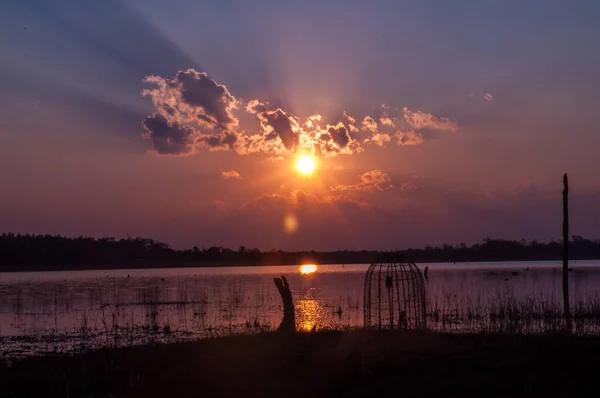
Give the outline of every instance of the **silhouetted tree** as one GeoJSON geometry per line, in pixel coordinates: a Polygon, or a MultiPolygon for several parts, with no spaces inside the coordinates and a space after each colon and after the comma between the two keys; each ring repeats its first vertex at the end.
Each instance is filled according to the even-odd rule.
{"type": "MultiPolygon", "coordinates": [[[[75,268],[110,267],[206,266],[233,265],[265,265],[298,264],[306,262],[312,262],[320,264],[335,263],[371,263],[376,261],[382,254],[405,258],[416,262],[454,262],[541,260],[561,260],[563,256],[563,241],[539,242],[535,240],[529,242],[486,238],[483,242],[469,246],[463,243],[457,245],[427,246],[423,249],[415,248],[386,252],[361,250],[356,252],[347,250],[330,252],[308,251],[287,252],[280,250],[274,250],[263,252],[255,248],[240,247],[237,251],[221,247],[212,247],[200,249],[196,246],[187,250],[174,250],[168,244],[151,239],[139,238],[116,239],[108,237],[98,238],[82,237],[71,238],[60,236],[5,233],[0,236],[0,268],[48,268],[64,266],[75,268]]],[[[585,259],[600,258],[600,240],[590,240],[577,235],[569,243],[568,252],[570,259],[585,259]]]]}

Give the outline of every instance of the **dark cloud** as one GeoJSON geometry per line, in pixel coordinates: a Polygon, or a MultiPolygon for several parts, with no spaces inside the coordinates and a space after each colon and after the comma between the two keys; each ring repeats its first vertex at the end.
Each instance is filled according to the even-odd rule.
{"type": "Polygon", "coordinates": [[[269,104],[261,103],[257,100],[253,100],[247,105],[246,110],[250,113],[254,115],[259,119],[264,135],[264,139],[268,141],[279,138],[286,150],[293,150],[299,145],[299,135],[301,131],[301,127],[296,119],[284,111],[280,108],[274,109],[269,109],[269,104]]]}
{"type": "Polygon", "coordinates": [[[174,79],[168,79],[157,76],[147,76],[145,82],[155,84],[157,88],[143,91],[142,94],[151,98],[158,112],[143,120],[143,126],[147,132],[145,136],[153,140],[153,149],[160,154],[190,154],[194,152],[195,146],[204,146],[212,150],[225,149],[233,149],[238,140],[238,133],[233,130],[239,122],[232,112],[237,106],[237,101],[229,92],[226,87],[209,78],[206,73],[189,69],[177,73],[174,79]]]}
{"type": "Polygon", "coordinates": [[[145,137],[152,141],[153,150],[160,154],[188,154],[193,152],[194,148],[196,133],[194,129],[188,126],[184,126],[180,125],[176,122],[169,122],[165,116],[156,113],[151,116],[145,118],[142,123],[143,126],[146,131],[145,137]]]}
{"type": "Polygon", "coordinates": [[[198,141],[201,145],[208,147],[212,150],[226,149],[234,149],[236,142],[237,144],[238,138],[235,133],[220,133],[216,134],[199,136],[198,141]]]}
{"type": "Polygon", "coordinates": [[[341,123],[337,124],[339,125],[333,126],[328,126],[327,131],[333,141],[338,147],[343,148],[347,146],[351,138],[349,133],[345,126],[341,123]]]}
{"type": "Polygon", "coordinates": [[[425,142],[425,138],[421,132],[412,131],[406,132],[400,131],[396,133],[397,143],[400,146],[404,146],[417,145],[421,144],[425,142]]]}
{"type": "Polygon", "coordinates": [[[169,82],[170,86],[181,89],[181,97],[189,106],[202,108],[203,112],[200,116],[212,121],[220,128],[231,128],[237,126],[237,119],[233,116],[231,112],[236,106],[236,99],[229,92],[226,86],[219,84],[214,80],[209,78],[206,72],[199,72],[189,68],[187,71],[179,71],[175,79],[169,82]]]}
{"type": "Polygon", "coordinates": [[[154,105],[160,113],[176,120],[180,123],[197,123],[205,130],[225,130],[237,128],[238,119],[233,115],[233,111],[237,106],[237,100],[231,95],[226,87],[209,78],[207,73],[190,69],[178,72],[174,79],[168,79],[158,76],[149,75],[145,78],[145,82],[155,84],[158,88],[143,91],[142,95],[151,97],[154,105]]]}
{"type": "Polygon", "coordinates": [[[275,139],[279,137],[286,148],[290,150],[295,148],[298,144],[299,140],[298,133],[298,123],[289,115],[280,109],[277,109],[273,111],[268,111],[258,114],[258,116],[261,120],[261,124],[267,133],[266,140],[275,139]]]}
{"type": "Polygon", "coordinates": [[[342,122],[338,122],[338,125],[327,125],[325,129],[317,131],[313,144],[315,151],[318,155],[327,157],[342,154],[348,154],[359,153],[363,151],[363,149],[355,138],[352,137],[348,127],[342,122]]]}

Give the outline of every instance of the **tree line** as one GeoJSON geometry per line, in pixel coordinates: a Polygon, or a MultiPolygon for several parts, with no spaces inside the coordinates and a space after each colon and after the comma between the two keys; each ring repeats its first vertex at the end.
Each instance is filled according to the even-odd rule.
{"type": "MultiPolygon", "coordinates": [[[[236,250],[222,247],[194,248],[183,250],[176,250],[166,243],[146,238],[129,238],[125,239],[81,237],[72,238],[56,235],[38,235],[6,233],[0,235],[0,269],[70,268],[119,267],[206,266],[247,265],[289,265],[313,262],[318,264],[345,263],[370,263],[391,258],[401,258],[418,262],[462,262],[495,261],[560,260],[563,246],[562,241],[552,241],[548,242],[507,240],[486,238],[482,243],[434,246],[429,245],[422,248],[393,251],[349,250],[323,252],[319,251],[300,251],[292,252],[279,250],[261,251],[255,248],[240,247],[236,250]]],[[[569,243],[570,259],[600,259],[600,240],[591,240],[575,235],[569,243]]]]}

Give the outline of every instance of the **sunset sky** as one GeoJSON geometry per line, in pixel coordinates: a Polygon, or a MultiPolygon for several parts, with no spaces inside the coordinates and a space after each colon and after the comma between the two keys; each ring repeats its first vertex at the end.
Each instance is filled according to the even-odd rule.
{"type": "Polygon", "coordinates": [[[342,249],[391,249],[441,244],[475,243],[486,237],[547,240],[560,237],[562,174],[568,171],[571,183],[571,232],[591,238],[600,238],[600,128],[600,2],[594,1],[313,1],[74,1],[3,1],[0,16],[0,232],[156,238],[177,248],[210,246],[329,250],[342,249]],[[302,174],[295,165],[301,155],[315,164],[312,173],[302,174]]]}

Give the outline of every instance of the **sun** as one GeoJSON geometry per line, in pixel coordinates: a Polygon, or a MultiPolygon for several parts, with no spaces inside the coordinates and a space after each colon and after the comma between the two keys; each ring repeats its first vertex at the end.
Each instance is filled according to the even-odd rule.
{"type": "Polygon", "coordinates": [[[299,173],[305,175],[309,175],[313,173],[316,167],[316,162],[313,156],[307,155],[301,155],[297,160],[295,166],[299,173]]]}
{"type": "Polygon", "coordinates": [[[314,264],[304,264],[306,265],[301,265],[300,269],[300,273],[304,275],[312,274],[313,273],[317,271],[317,266],[314,264]]]}

